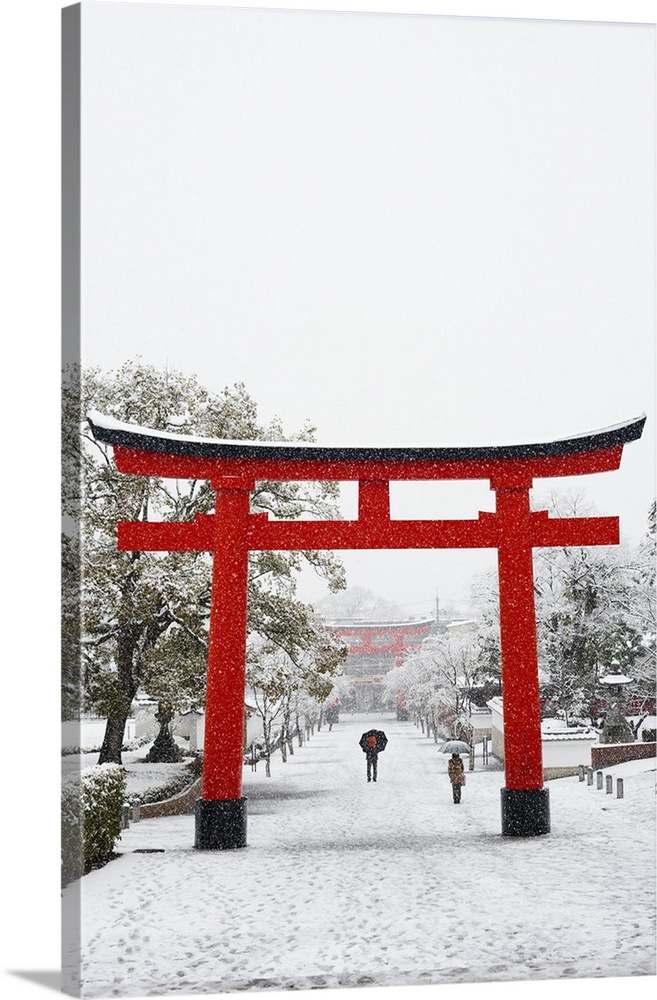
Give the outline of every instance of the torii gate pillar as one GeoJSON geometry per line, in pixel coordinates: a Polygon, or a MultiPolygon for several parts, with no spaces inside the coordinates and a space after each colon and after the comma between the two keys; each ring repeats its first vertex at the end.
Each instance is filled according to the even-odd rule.
{"type": "Polygon", "coordinates": [[[88,420],[96,438],[113,446],[118,471],[137,475],[209,480],[216,492],[215,515],[198,515],[193,522],[119,522],[118,541],[120,549],[136,551],[204,551],[214,553],[206,706],[206,726],[202,797],[196,805],[196,847],[203,849],[236,848],[246,846],[246,803],[242,790],[248,551],[371,549],[497,548],[498,554],[506,785],[502,790],[502,834],[509,836],[536,836],[550,831],[549,796],[543,778],[532,553],[535,546],[618,545],[619,525],[617,517],[550,518],[546,511],[530,511],[529,493],[535,477],[575,476],[618,469],[624,444],[641,437],[645,416],[603,430],[541,444],[462,448],[357,448],[283,442],[243,442],[193,438],[133,427],[93,413],[88,420]],[[257,481],[358,481],[360,513],[355,521],[278,521],[250,512],[250,492],[257,481]],[[488,480],[496,496],[496,510],[468,520],[394,520],[390,518],[389,487],[391,481],[466,480],[488,480]]]}
{"type": "Polygon", "coordinates": [[[529,491],[526,487],[496,490],[496,509],[500,519],[501,537],[498,549],[499,598],[506,785],[502,790],[502,834],[527,836],[547,833],[550,829],[549,792],[543,785],[542,749],[534,588],[529,491]]]}
{"type": "Polygon", "coordinates": [[[195,804],[196,823],[195,844],[197,848],[234,848],[246,846],[246,800],[242,795],[243,743],[246,639],[247,628],[248,538],[250,491],[255,484],[225,479],[211,483],[216,492],[215,516],[212,520],[215,529],[212,592],[209,633],[202,796],[195,804]]]}

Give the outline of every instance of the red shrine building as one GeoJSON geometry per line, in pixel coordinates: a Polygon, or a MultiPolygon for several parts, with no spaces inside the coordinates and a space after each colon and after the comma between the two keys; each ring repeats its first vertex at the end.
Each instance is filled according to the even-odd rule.
{"type": "Polygon", "coordinates": [[[362,620],[340,619],[328,623],[348,648],[348,656],[343,665],[343,670],[350,683],[349,694],[342,699],[342,710],[359,712],[380,711],[386,707],[383,697],[383,681],[385,674],[395,667],[401,666],[407,656],[418,651],[424,639],[436,630],[436,621],[434,616],[429,618],[404,621],[382,621],[370,622],[362,620]]]}

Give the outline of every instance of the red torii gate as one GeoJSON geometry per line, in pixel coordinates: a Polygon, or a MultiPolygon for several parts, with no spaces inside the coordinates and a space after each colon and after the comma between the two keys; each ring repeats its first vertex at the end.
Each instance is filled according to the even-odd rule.
{"type": "Polygon", "coordinates": [[[205,740],[202,797],[196,803],[195,847],[205,849],[246,847],[246,799],[242,797],[243,711],[245,672],[248,551],[263,550],[497,548],[498,558],[506,787],[501,789],[502,834],[526,837],[550,832],[549,795],[543,781],[532,548],[619,544],[618,517],[551,518],[547,511],[531,512],[529,494],[534,478],[582,475],[619,469],[624,444],[641,437],[646,415],[609,428],[548,443],[485,447],[334,447],[303,443],[215,440],[168,434],[119,422],[95,412],[88,419],[96,439],[112,445],[118,471],[162,478],[209,479],[216,494],[215,515],[197,515],[193,522],[118,522],[118,549],[130,551],[208,551],[214,553],[208,660],[205,740]],[[312,521],[270,521],[267,513],[250,513],[250,491],[261,481],[315,480],[358,481],[358,520],[312,521]],[[389,483],[396,480],[470,480],[488,480],[496,496],[496,512],[480,512],[476,520],[390,520],[389,483]]]}

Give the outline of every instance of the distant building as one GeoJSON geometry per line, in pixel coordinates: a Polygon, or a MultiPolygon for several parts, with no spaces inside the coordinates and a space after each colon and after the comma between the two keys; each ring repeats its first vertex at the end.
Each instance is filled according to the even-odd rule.
{"type": "Polygon", "coordinates": [[[471,733],[469,738],[472,745],[477,744],[492,737],[492,711],[489,705],[483,706],[471,705],[468,714],[468,720],[471,733]]]}
{"type": "Polygon", "coordinates": [[[339,619],[328,623],[348,648],[348,656],[343,665],[344,673],[351,682],[351,694],[342,701],[342,710],[360,712],[379,711],[384,708],[382,697],[382,684],[385,674],[395,667],[400,667],[407,655],[418,651],[424,639],[437,630],[435,617],[402,621],[370,621],[347,619],[339,619]]]}

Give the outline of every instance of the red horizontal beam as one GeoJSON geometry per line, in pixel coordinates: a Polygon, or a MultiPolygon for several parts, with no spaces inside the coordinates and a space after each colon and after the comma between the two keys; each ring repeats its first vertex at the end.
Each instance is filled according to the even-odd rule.
{"type": "Polygon", "coordinates": [[[532,513],[530,518],[531,546],[538,547],[585,546],[594,545],[617,545],[620,541],[619,517],[550,518],[546,511],[532,513]]]}
{"type": "MultiPolygon", "coordinates": [[[[500,543],[503,521],[497,514],[484,512],[475,520],[301,521],[270,521],[266,514],[250,515],[246,547],[253,551],[272,551],[394,549],[496,548],[500,543]]],[[[213,515],[199,515],[195,522],[118,522],[118,548],[125,551],[214,551],[221,525],[213,515]]],[[[531,545],[538,547],[604,545],[619,544],[619,522],[617,517],[550,519],[545,511],[531,514],[531,545]]]]}
{"type": "Polygon", "coordinates": [[[385,549],[481,548],[497,546],[498,533],[494,525],[476,520],[389,520],[385,522],[337,521],[333,522],[266,522],[252,522],[249,533],[249,547],[254,550],[385,549]]]}
{"type": "Polygon", "coordinates": [[[210,524],[199,524],[199,522],[139,522],[119,521],[117,546],[120,551],[160,551],[164,552],[183,551],[213,551],[215,547],[215,534],[210,524]]]}
{"type": "MultiPolygon", "coordinates": [[[[453,521],[389,521],[385,524],[370,525],[357,521],[271,521],[252,514],[246,547],[253,551],[291,551],[341,549],[376,549],[463,548],[496,547],[499,534],[494,526],[474,520],[453,521]]],[[[118,522],[118,546],[122,551],[210,551],[214,549],[216,533],[212,523],[214,517],[206,516],[208,520],[185,523],[151,522],[118,522]]]]}
{"type": "Polygon", "coordinates": [[[373,480],[377,481],[414,480],[490,480],[496,489],[505,486],[530,486],[533,478],[581,475],[619,469],[623,446],[615,446],[597,451],[534,457],[526,459],[421,460],[368,460],[248,459],[210,458],[145,451],[114,445],[114,455],[117,469],[123,473],[170,478],[204,479],[219,483],[226,478],[246,485],[255,481],[347,481],[373,480]]]}

